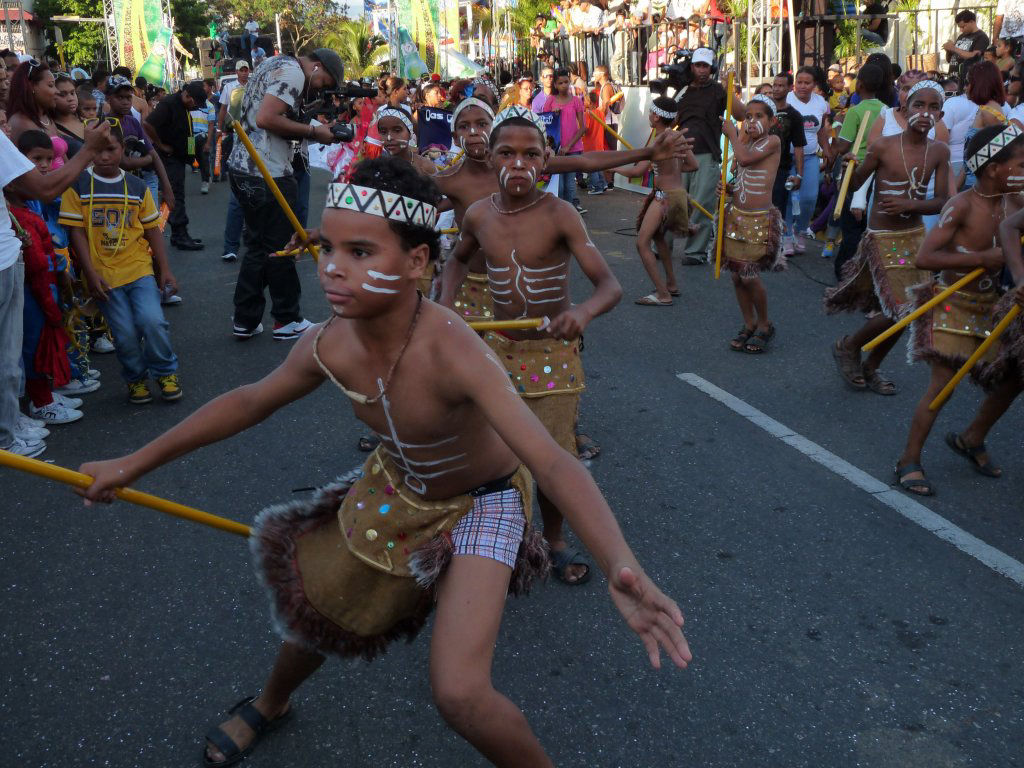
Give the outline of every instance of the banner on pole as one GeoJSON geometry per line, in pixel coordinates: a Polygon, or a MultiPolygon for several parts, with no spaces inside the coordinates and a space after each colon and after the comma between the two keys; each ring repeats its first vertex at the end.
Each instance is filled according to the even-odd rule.
{"type": "Polygon", "coordinates": [[[169,25],[170,20],[163,17],[161,0],[113,0],[113,13],[115,21],[117,58],[120,64],[129,68],[139,76],[144,77],[149,84],[170,89],[173,64],[172,31],[169,25]]]}
{"type": "MultiPolygon", "coordinates": [[[[408,55],[405,49],[405,41],[402,34],[403,27],[415,48],[418,57],[425,69],[419,74],[440,72],[438,44],[439,14],[438,0],[398,0],[395,4],[399,28],[399,44],[402,49],[401,56],[403,64],[408,55]]],[[[419,75],[409,75],[415,77],[419,75]]]]}

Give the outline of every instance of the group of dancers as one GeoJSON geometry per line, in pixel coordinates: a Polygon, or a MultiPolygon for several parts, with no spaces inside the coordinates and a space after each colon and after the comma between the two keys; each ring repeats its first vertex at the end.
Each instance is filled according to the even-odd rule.
{"type": "MultiPolygon", "coordinates": [[[[540,118],[518,105],[496,112],[489,101],[468,97],[453,110],[453,133],[460,160],[439,173],[416,155],[411,121],[402,108],[384,107],[376,118],[386,157],[361,161],[346,180],[330,185],[320,228],[307,234],[319,244],[318,276],[332,316],[302,336],[283,364],[261,380],[223,394],[144,447],[120,459],[84,464],[81,471],[95,478],[86,498],[104,501],[151,470],[197,448],[240,433],[328,380],[380,441],[363,466],[320,490],[311,500],[267,508],[256,517],[251,544],[283,645],[261,692],[232,706],[227,719],[208,732],[201,751],[204,766],[234,765],[292,715],[291,696],[329,655],[374,657],[397,637],[412,637],[435,609],[429,672],[435,703],[447,723],[496,766],[552,766],[519,708],[492,687],[491,665],[506,593],[520,594],[553,565],[565,582],[580,584],[589,579],[592,560],[566,546],[563,515],[608,580],[611,598],[657,668],[662,650],[682,669],[691,661],[679,607],[658,589],[636,560],[591,476],[576,457],[576,423],[585,382],[580,341],[590,322],[619,303],[622,290],[572,205],[539,189],[541,175],[651,165],[655,187],[640,216],[638,251],[661,301],[676,290],[665,237],[692,231],[681,175],[694,164],[686,133],[672,130],[674,101],[657,98],[650,111],[657,140],[639,150],[553,157],[540,118]],[[589,298],[574,306],[568,289],[573,258],[594,286],[589,298]],[[465,320],[537,320],[542,327],[474,332],[465,320]],[[443,256],[436,220],[446,208],[453,208],[459,236],[443,256]],[[530,523],[534,481],[544,530],[530,523]]],[[[934,367],[930,391],[947,380],[1021,291],[996,300],[997,274],[1006,259],[1018,284],[1023,277],[1019,249],[993,247],[992,233],[1022,226],[1017,191],[1024,190],[1024,142],[1014,127],[981,130],[967,148],[978,185],[947,202],[923,200],[929,177],[946,173],[949,152],[926,137],[941,112],[941,85],[924,81],[911,92],[907,132],[872,144],[853,185],[872,172],[890,194],[876,195],[866,236],[844,282],[828,296],[829,308],[874,312],[868,337],[964,271],[983,265],[989,273],[914,326],[914,354],[934,367]],[[941,221],[921,245],[920,213],[942,209],[941,221]]],[[[722,224],[722,265],[731,272],[744,327],[733,348],[762,353],[774,333],[759,272],[781,268],[781,218],[770,202],[782,144],[772,132],[776,107],[769,97],[754,97],[746,106],[742,128],[722,126],[738,165],[722,224]]],[[[1021,388],[1021,330],[1019,322],[984,368],[983,380],[993,389],[974,426],[956,437],[955,446],[979,467],[991,467],[979,441],[1021,388]]],[[[916,459],[931,422],[919,410],[899,472],[911,491],[927,486],[916,459]]],[[[858,334],[836,345],[835,358],[853,386],[861,371],[858,334]]]]}

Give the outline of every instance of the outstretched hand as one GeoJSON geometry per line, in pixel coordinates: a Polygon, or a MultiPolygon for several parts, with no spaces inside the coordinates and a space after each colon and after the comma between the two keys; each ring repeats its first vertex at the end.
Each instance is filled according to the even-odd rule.
{"type": "Polygon", "coordinates": [[[270,255],[273,257],[288,257],[298,260],[311,243],[318,241],[320,234],[319,228],[305,229],[305,237],[301,237],[298,233],[294,233],[284,248],[280,251],[275,252],[270,255]]]}
{"type": "Polygon", "coordinates": [[[656,136],[651,146],[652,152],[651,161],[664,161],[673,158],[684,159],[688,153],[692,150],[693,142],[686,134],[685,129],[678,131],[664,131],[656,136]]]}
{"type": "Polygon", "coordinates": [[[609,577],[609,590],[612,600],[632,630],[639,635],[648,655],[652,668],[661,669],[661,656],[660,649],[664,649],[676,666],[682,669],[686,669],[692,657],[687,641],[682,632],[684,617],[676,603],[662,593],[642,571],[628,566],[623,566],[609,577]]]}
{"type": "Polygon", "coordinates": [[[93,478],[93,483],[86,489],[75,488],[75,493],[85,498],[87,507],[93,501],[112,503],[115,499],[117,490],[130,484],[135,478],[123,459],[112,460],[86,463],[80,466],[78,471],[93,478]]]}

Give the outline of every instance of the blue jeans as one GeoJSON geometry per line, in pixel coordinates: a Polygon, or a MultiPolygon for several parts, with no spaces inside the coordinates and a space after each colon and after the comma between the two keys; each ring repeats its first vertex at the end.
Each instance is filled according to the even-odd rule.
{"type": "Polygon", "coordinates": [[[159,210],[160,204],[160,182],[157,173],[153,170],[143,170],[141,176],[151,193],[155,207],[159,210]]]}
{"type": "Polygon", "coordinates": [[[792,235],[799,236],[806,230],[813,214],[820,187],[820,165],[819,158],[815,155],[808,155],[805,159],[800,188],[790,193],[791,206],[787,216],[787,228],[792,235]],[[800,211],[799,215],[794,214],[792,201],[796,196],[799,200],[800,211]]]}
{"type": "Polygon", "coordinates": [[[594,172],[590,172],[587,177],[587,183],[589,191],[594,191],[594,192],[606,190],[608,186],[603,172],[599,171],[594,172]]]}
{"type": "Polygon", "coordinates": [[[297,184],[297,203],[295,213],[297,218],[304,228],[307,226],[308,213],[311,185],[311,175],[308,169],[303,165],[300,171],[295,172],[295,176],[297,184]]]}
{"type": "Polygon", "coordinates": [[[244,218],[242,209],[232,189],[230,194],[224,234],[224,244],[223,253],[234,253],[237,255],[240,249],[240,243],[244,222],[244,218]]]}
{"type": "Polygon", "coordinates": [[[178,361],[171,345],[169,326],[161,307],[161,296],[154,276],[150,275],[110,290],[107,301],[100,303],[101,311],[109,326],[116,348],[116,355],[122,367],[122,375],[126,382],[140,381],[150,375],[156,377],[172,374],[178,370],[178,361]]]}
{"type": "MultiPolygon", "coordinates": [[[[571,204],[577,200],[576,191],[577,189],[575,172],[560,174],[559,191],[559,197],[571,204]]],[[[580,155],[582,152],[567,152],[566,156],[580,155]]]]}

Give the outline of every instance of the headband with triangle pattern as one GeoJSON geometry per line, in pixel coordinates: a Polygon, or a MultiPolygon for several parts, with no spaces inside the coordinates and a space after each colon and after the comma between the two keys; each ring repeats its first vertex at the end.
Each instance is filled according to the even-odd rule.
{"type": "Polygon", "coordinates": [[[542,135],[546,135],[546,128],[544,123],[538,115],[528,108],[516,105],[511,105],[500,111],[494,119],[492,130],[498,127],[501,123],[514,118],[524,119],[530,122],[540,131],[542,135]]]}
{"type": "Polygon", "coordinates": [[[992,160],[1018,138],[1022,135],[1022,131],[1012,122],[1006,125],[999,133],[994,136],[990,142],[982,147],[973,155],[966,159],[966,165],[975,175],[986,164],[992,160]]]}
{"type": "Polygon", "coordinates": [[[415,132],[410,117],[403,109],[386,105],[378,109],[374,119],[374,123],[378,122],[383,118],[389,117],[398,119],[408,130],[411,136],[415,139],[415,132]]]}
{"type": "Polygon", "coordinates": [[[381,217],[390,220],[431,228],[435,227],[439,215],[435,207],[417,199],[373,188],[347,183],[330,183],[328,187],[325,207],[351,210],[381,217]]]}

